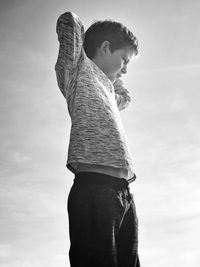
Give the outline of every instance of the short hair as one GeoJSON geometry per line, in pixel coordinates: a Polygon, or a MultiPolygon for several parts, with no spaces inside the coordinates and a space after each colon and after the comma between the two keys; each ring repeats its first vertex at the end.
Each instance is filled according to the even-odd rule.
{"type": "Polygon", "coordinates": [[[83,44],[86,55],[91,59],[95,57],[98,49],[104,41],[108,41],[110,42],[110,46],[111,52],[114,52],[115,50],[123,48],[127,46],[131,46],[135,51],[136,56],[138,53],[138,41],[136,37],[127,27],[122,24],[121,23],[110,20],[105,20],[103,21],[97,21],[95,22],[89,27],[85,33],[84,40],[84,44],[83,44]]]}

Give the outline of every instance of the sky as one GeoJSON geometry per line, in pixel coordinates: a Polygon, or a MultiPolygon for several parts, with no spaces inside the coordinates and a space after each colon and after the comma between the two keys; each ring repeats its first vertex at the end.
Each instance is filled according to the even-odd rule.
{"type": "Polygon", "coordinates": [[[200,80],[200,44],[199,23],[200,2],[196,0],[127,0],[122,4],[115,1],[73,0],[42,1],[18,0],[0,0],[0,140],[1,144],[0,155],[0,267],[69,267],[68,253],[69,245],[67,207],[67,198],[74,176],[65,168],[70,129],[70,118],[67,111],[67,105],[57,86],[54,68],[58,52],[58,44],[55,28],[57,17],[66,11],[72,11],[78,15],[86,29],[96,19],[113,19],[121,22],[129,27],[139,39],[140,53],[139,57],[128,65],[128,73],[124,78],[124,82],[131,95],[132,101],[128,108],[120,112],[133,156],[137,179],[130,187],[134,195],[139,221],[139,251],[142,267],[171,267],[200,267],[199,249],[200,245],[200,178],[200,124],[199,88],[200,80]]]}

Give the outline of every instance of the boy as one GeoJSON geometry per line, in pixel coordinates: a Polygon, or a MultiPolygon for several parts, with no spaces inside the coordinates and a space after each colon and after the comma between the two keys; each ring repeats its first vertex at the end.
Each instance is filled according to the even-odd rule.
{"type": "Polygon", "coordinates": [[[120,118],[119,111],[125,108],[130,101],[130,96],[119,77],[127,72],[127,65],[132,57],[138,54],[138,46],[136,37],[122,24],[111,21],[99,21],[90,26],[86,33],[80,20],[74,13],[67,12],[58,17],[57,28],[58,39],[60,44],[58,58],[55,68],[57,76],[58,85],[67,102],[72,124],[69,144],[67,166],[75,175],[74,183],[71,189],[68,199],[69,228],[71,245],[69,254],[71,267],[139,267],[137,219],[134,202],[129,191],[128,184],[136,178],[134,173],[132,160],[120,118]]]}

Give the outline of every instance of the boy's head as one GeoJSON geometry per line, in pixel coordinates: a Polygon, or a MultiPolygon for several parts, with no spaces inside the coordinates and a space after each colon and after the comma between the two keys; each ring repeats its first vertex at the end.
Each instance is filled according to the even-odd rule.
{"type": "Polygon", "coordinates": [[[127,65],[133,55],[138,55],[138,41],[131,31],[121,23],[109,20],[104,21],[98,21],[91,25],[85,33],[84,44],[84,49],[87,56],[99,66],[99,67],[108,77],[113,82],[123,74],[127,72],[127,65]]]}

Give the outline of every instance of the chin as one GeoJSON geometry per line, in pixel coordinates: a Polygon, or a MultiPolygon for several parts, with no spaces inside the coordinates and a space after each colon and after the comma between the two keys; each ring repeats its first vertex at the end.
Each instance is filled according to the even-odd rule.
{"type": "Polygon", "coordinates": [[[114,83],[117,79],[117,77],[115,76],[109,76],[111,75],[107,76],[112,83],[114,83]]]}

